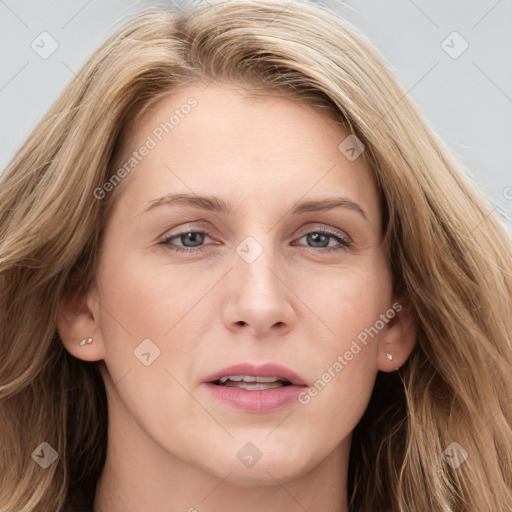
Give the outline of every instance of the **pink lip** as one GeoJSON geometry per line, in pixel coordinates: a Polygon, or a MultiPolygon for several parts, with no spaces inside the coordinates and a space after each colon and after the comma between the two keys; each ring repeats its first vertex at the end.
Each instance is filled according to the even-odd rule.
{"type": "Polygon", "coordinates": [[[268,364],[257,366],[250,364],[238,364],[216,372],[205,379],[204,383],[215,398],[228,405],[249,412],[268,412],[278,409],[298,400],[298,395],[304,390],[307,385],[303,379],[292,371],[280,365],[268,364]],[[292,384],[278,388],[251,391],[234,387],[224,387],[213,383],[222,377],[230,375],[247,375],[265,377],[273,376],[287,380],[292,384]]]}

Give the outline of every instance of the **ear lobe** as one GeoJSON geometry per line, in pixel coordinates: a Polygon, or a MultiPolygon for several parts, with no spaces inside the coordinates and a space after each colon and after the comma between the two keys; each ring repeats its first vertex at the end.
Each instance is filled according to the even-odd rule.
{"type": "Polygon", "coordinates": [[[379,346],[377,360],[377,368],[384,372],[390,372],[401,367],[407,360],[413,350],[416,343],[417,327],[413,308],[408,297],[406,297],[401,300],[394,303],[393,308],[396,313],[394,317],[390,319],[383,332],[379,340],[379,346]]]}
{"type": "Polygon", "coordinates": [[[96,361],[105,358],[104,345],[98,323],[99,315],[93,312],[93,306],[89,303],[94,303],[92,296],[76,296],[70,299],[64,299],[61,303],[58,313],[57,322],[57,330],[65,348],[72,355],[80,359],[87,361],[96,361]],[[87,338],[92,338],[92,342],[86,343],[80,346],[80,342],[87,338]]]}

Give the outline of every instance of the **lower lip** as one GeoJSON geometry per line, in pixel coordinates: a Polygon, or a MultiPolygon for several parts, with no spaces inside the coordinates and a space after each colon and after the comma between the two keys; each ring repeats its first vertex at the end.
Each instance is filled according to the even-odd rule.
{"type": "Polygon", "coordinates": [[[299,394],[307,388],[303,386],[292,385],[262,390],[256,390],[252,391],[235,387],[230,387],[222,386],[211,383],[206,383],[206,385],[214,397],[227,404],[236,408],[251,412],[266,412],[276,410],[296,401],[298,401],[299,394]]]}

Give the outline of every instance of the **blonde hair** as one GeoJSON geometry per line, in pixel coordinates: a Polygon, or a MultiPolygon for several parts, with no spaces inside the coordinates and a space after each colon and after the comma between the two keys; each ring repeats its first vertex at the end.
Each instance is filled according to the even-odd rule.
{"type": "Polygon", "coordinates": [[[303,2],[241,0],[201,5],[183,14],[166,7],[144,12],[123,26],[95,52],[45,116],[0,176],[0,454],[0,507],[3,512],[62,511],[83,499],[89,506],[105,459],[108,421],[106,391],[98,368],[102,362],[86,363],[67,353],[56,329],[57,311],[63,300],[88,290],[94,282],[104,227],[119,187],[100,200],[94,195],[118,170],[126,127],[132,125],[157,98],[190,84],[212,80],[245,84],[251,89],[279,92],[313,104],[332,115],[367,146],[364,155],[374,171],[381,199],[386,246],[396,295],[409,297],[417,322],[417,344],[401,373],[379,374],[368,409],[353,433],[349,470],[350,511],[496,511],[512,505],[512,349],[512,242],[488,200],[477,190],[371,45],[348,24],[323,8],[303,2]],[[30,456],[43,440],[58,452],[58,461],[43,471],[30,456]],[[458,468],[446,463],[441,453],[455,441],[469,454],[458,468]]]}

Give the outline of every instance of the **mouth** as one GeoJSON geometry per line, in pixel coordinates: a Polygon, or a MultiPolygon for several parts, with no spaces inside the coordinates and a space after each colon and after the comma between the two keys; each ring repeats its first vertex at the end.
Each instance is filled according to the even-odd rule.
{"type": "Polygon", "coordinates": [[[224,376],[211,383],[219,386],[230,387],[254,391],[279,388],[292,385],[292,383],[286,379],[275,376],[273,377],[267,377],[244,375],[230,375],[228,376],[224,376]]]}
{"type": "Polygon", "coordinates": [[[212,397],[229,407],[246,412],[258,413],[271,412],[294,403],[298,401],[298,395],[306,389],[307,384],[298,374],[283,366],[275,364],[254,365],[248,363],[244,363],[225,368],[211,375],[203,381],[212,397]]]}

